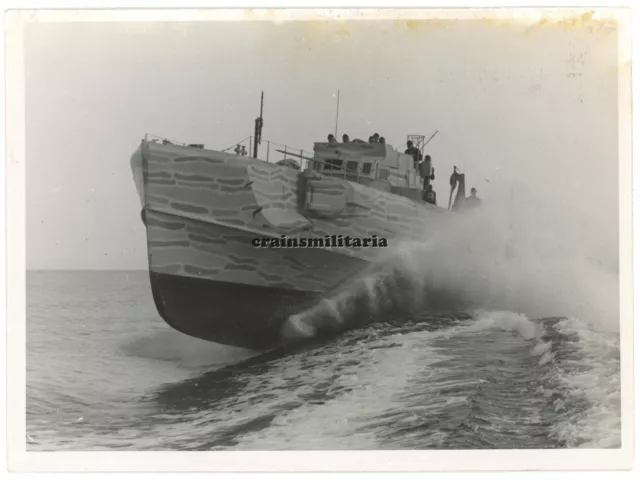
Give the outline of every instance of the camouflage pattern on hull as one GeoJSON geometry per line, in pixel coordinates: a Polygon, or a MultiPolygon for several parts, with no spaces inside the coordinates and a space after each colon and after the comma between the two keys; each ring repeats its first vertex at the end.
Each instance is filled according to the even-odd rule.
{"type": "Polygon", "coordinates": [[[445,210],[363,185],[227,153],[149,141],[144,141],[131,160],[134,177],[144,211],[152,289],[158,310],[166,322],[182,332],[208,340],[247,347],[263,347],[276,341],[281,326],[287,317],[335,290],[385,253],[385,248],[258,248],[253,239],[270,238],[314,239],[334,236],[387,239],[390,247],[400,238],[419,238],[426,221],[435,226],[446,219],[445,210]]]}
{"type": "Polygon", "coordinates": [[[150,268],[152,272],[193,277],[214,281],[318,293],[325,293],[364,267],[366,263],[360,259],[319,249],[256,248],[252,244],[255,234],[232,227],[218,225],[181,216],[155,212],[149,208],[146,215],[150,268]]]}

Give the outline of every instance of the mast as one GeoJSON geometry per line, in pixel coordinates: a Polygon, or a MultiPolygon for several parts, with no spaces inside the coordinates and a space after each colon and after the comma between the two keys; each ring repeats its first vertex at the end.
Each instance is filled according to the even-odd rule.
{"type": "Polygon", "coordinates": [[[254,145],[253,158],[257,158],[258,145],[261,143],[261,139],[263,123],[263,117],[262,119],[263,111],[263,107],[264,93],[262,90],[261,97],[260,116],[255,119],[254,145]]]}
{"type": "Polygon", "coordinates": [[[340,94],[340,90],[338,90],[337,97],[336,117],[335,128],[335,132],[334,134],[337,140],[338,130],[338,124],[339,112],[340,94]]]}

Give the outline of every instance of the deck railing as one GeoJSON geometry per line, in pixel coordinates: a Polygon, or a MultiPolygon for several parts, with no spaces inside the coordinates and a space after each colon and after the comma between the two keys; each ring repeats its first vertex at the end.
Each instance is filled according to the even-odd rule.
{"type": "MultiPolygon", "coordinates": [[[[314,154],[303,149],[295,148],[289,145],[279,143],[268,140],[263,140],[258,146],[258,158],[267,162],[277,162],[292,157],[300,164],[301,170],[305,169],[309,161],[304,157],[313,158],[314,154]]],[[[241,141],[233,144],[231,147],[223,150],[223,152],[232,151],[238,147],[244,146],[248,156],[252,152],[253,146],[253,136],[249,136],[241,141]]]]}
{"type": "MultiPolygon", "coordinates": [[[[373,162],[369,173],[361,172],[362,168],[361,161],[354,169],[349,167],[349,161],[343,160],[339,167],[333,162],[314,158],[314,153],[300,149],[294,148],[288,145],[267,140],[258,145],[258,158],[268,162],[276,162],[290,158],[296,161],[300,166],[300,170],[306,170],[312,164],[310,169],[324,175],[346,179],[351,176],[358,183],[361,179],[372,180],[387,180],[391,172],[389,167],[381,167],[378,161],[373,162]],[[383,179],[380,172],[386,170],[386,174],[383,179]]],[[[225,149],[221,152],[234,151],[238,146],[245,147],[246,156],[251,154],[253,146],[253,137],[249,136],[225,149]]],[[[157,140],[183,146],[196,145],[171,140],[164,137],[146,133],[145,139],[157,140]]],[[[409,187],[421,187],[417,185],[409,187]]]]}

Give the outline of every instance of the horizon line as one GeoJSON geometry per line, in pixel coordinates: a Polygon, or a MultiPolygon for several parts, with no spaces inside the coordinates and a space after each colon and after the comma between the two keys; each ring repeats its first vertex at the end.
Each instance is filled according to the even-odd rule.
{"type": "Polygon", "coordinates": [[[25,271],[28,272],[86,272],[101,271],[124,272],[130,272],[135,271],[144,272],[148,272],[148,268],[26,268],[25,271]]]}

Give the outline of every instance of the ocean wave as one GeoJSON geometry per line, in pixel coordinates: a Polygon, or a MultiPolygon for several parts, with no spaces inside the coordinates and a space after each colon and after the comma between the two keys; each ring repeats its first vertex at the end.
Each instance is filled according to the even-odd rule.
{"type": "Polygon", "coordinates": [[[615,334],[574,318],[557,318],[537,320],[530,320],[524,315],[506,311],[478,312],[473,323],[465,328],[466,332],[496,329],[515,332],[524,339],[536,341],[529,354],[538,359],[538,365],[547,367],[547,372],[541,375],[537,392],[550,400],[555,414],[551,423],[550,436],[557,440],[558,445],[573,448],[620,448],[621,420],[621,399],[619,338],[615,334]]]}
{"type": "Polygon", "coordinates": [[[562,350],[564,355],[555,361],[553,380],[556,392],[560,392],[561,396],[556,403],[557,410],[563,413],[559,422],[552,428],[552,435],[569,447],[598,448],[619,448],[621,444],[621,399],[620,354],[619,340],[617,336],[574,318],[562,320],[554,324],[553,328],[559,336],[564,337],[562,350]]]}

